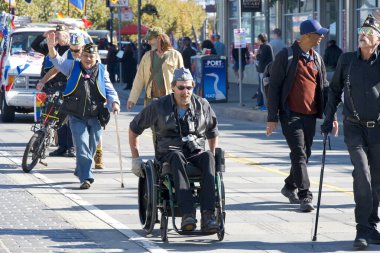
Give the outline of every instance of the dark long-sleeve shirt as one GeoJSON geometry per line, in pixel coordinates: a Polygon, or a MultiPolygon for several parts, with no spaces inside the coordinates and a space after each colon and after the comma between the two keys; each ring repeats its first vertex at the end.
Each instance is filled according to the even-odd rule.
{"type": "Polygon", "coordinates": [[[341,97],[344,90],[344,99],[343,116],[354,116],[352,104],[347,89],[346,82],[350,64],[352,60],[352,65],[350,73],[351,93],[355,108],[359,115],[360,120],[367,121],[374,121],[379,118],[380,110],[380,54],[379,56],[380,51],[378,48],[377,51],[372,55],[368,61],[363,60],[360,55],[360,51],[345,53],[340,56],[336,70],[331,83],[330,84],[329,96],[325,112],[326,120],[331,121],[334,113],[335,113],[339,104],[342,100],[341,97]]]}
{"type": "MultiPolygon", "coordinates": [[[[44,36],[40,35],[32,42],[31,46],[35,51],[45,55],[45,57],[43,65],[41,71],[41,77],[42,77],[46,74],[49,69],[44,69],[45,61],[47,60],[46,56],[47,57],[49,52],[47,42],[44,36]]],[[[66,77],[61,73],[59,73],[46,84],[48,85],[52,85],[58,82],[66,82],[66,77]]],[[[62,46],[58,44],[55,48],[57,50],[58,54],[62,56],[66,51],[70,49],[69,45],[62,46]]]]}
{"type": "Polygon", "coordinates": [[[257,68],[257,69],[259,73],[263,73],[265,69],[265,68],[269,63],[273,61],[274,57],[273,56],[273,51],[271,45],[267,43],[260,45],[260,47],[257,55],[256,58],[259,62],[257,68]]]}

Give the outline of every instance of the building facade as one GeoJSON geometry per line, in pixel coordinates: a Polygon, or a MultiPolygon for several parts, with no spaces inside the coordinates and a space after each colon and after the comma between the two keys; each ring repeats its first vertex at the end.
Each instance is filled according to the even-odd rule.
{"type": "MultiPolygon", "coordinates": [[[[312,18],[319,20],[322,26],[329,28],[330,32],[322,42],[318,50],[322,55],[328,41],[332,39],[337,40],[337,45],[345,51],[354,51],[357,47],[357,29],[365,19],[368,14],[375,13],[380,7],[380,0],[262,0],[262,5],[261,12],[242,12],[241,26],[245,29],[247,35],[246,39],[250,50],[258,47],[255,44],[255,39],[259,34],[264,32],[268,34],[270,40],[270,31],[279,27],[282,31],[282,38],[287,45],[291,45],[299,36],[299,26],[302,21],[312,18]]],[[[221,36],[222,41],[232,49],[233,44],[233,30],[239,26],[238,17],[239,0],[216,0],[217,14],[217,31],[221,36]]],[[[255,79],[245,81],[249,83],[258,81],[255,79]]]]}
{"type": "MultiPolygon", "coordinates": [[[[318,50],[323,53],[327,41],[331,39],[336,40],[338,45],[345,51],[353,51],[357,46],[357,29],[364,20],[368,14],[373,13],[380,8],[380,0],[262,0],[262,11],[253,13],[249,12],[242,13],[242,27],[247,31],[247,41],[254,46],[256,36],[264,31],[270,36],[270,31],[276,28],[280,28],[283,33],[283,40],[289,46],[293,41],[299,37],[299,25],[303,20],[311,18],[319,20],[322,26],[329,28],[330,32],[324,42],[318,50]]],[[[217,26],[223,40],[228,44],[233,43],[233,29],[238,28],[238,0],[221,0],[216,2],[217,6],[217,26]]]]}

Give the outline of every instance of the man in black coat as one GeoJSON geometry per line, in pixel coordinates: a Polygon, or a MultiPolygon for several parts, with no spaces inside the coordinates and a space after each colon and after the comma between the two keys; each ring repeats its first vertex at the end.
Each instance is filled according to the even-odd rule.
{"type": "Polygon", "coordinates": [[[359,30],[359,49],[355,52],[344,53],[340,58],[330,86],[328,101],[325,112],[326,117],[321,129],[324,134],[328,134],[332,131],[334,124],[334,115],[338,105],[342,100],[342,93],[344,92],[343,116],[344,138],[354,169],[352,173],[355,205],[356,237],[353,246],[358,249],[365,249],[369,243],[380,244],[380,235],[375,226],[380,220],[378,214],[380,186],[380,92],[380,25],[380,21],[369,15],[359,30]]]}
{"type": "MultiPolygon", "coordinates": [[[[59,55],[63,55],[66,51],[70,49],[69,42],[69,34],[64,25],[57,25],[55,30],[53,30],[46,32],[42,35],[38,36],[32,43],[31,46],[35,51],[45,55],[45,57],[41,71],[41,78],[52,68],[54,67],[48,56],[49,51],[46,39],[51,33],[55,33],[57,37],[57,44],[55,47],[59,55]]],[[[75,157],[75,152],[74,145],[72,139],[72,135],[71,130],[69,124],[65,124],[57,130],[58,136],[58,148],[54,151],[49,153],[49,156],[64,156],[67,154],[68,157],[75,157]]],[[[67,79],[60,71],[58,74],[44,85],[46,89],[52,92],[59,90],[63,91],[65,87],[67,79]]]]}
{"type": "Polygon", "coordinates": [[[321,118],[324,110],[324,89],[328,86],[325,67],[318,53],[312,48],[319,45],[325,34],[328,34],[328,29],[322,27],[317,20],[306,20],[301,23],[300,27],[301,37],[299,41],[295,41],[291,47],[293,54],[293,60],[288,63],[288,49],[284,49],[278,53],[272,66],[270,73],[268,101],[268,119],[266,132],[269,136],[276,127],[279,119],[281,123],[283,133],[287,141],[290,151],[291,167],[290,174],[285,180],[285,185],[280,192],[289,199],[290,203],[295,204],[300,203],[300,210],[304,212],[309,212],[315,209],[312,204],[312,192],[309,190],[310,184],[306,165],[311,154],[311,148],[315,132],[316,118],[321,118]],[[288,64],[291,64],[288,69],[288,64]]]}

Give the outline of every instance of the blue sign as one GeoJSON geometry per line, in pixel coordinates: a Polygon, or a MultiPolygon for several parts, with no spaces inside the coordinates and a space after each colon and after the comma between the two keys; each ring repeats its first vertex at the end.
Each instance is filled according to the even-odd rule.
{"type": "Polygon", "coordinates": [[[204,98],[211,102],[218,102],[227,101],[226,72],[226,59],[222,59],[218,58],[214,59],[210,58],[209,59],[205,58],[207,59],[203,59],[203,94],[202,94],[204,98]]]}

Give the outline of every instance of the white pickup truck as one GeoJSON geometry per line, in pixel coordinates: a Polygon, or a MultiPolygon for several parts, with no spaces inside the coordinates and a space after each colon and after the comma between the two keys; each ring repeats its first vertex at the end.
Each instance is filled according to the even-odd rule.
{"type": "MultiPolygon", "coordinates": [[[[36,90],[36,85],[40,77],[44,56],[41,54],[36,52],[30,47],[35,38],[47,31],[55,29],[55,24],[30,24],[26,27],[16,29],[10,36],[8,42],[7,50],[3,52],[4,58],[0,53],[0,72],[1,78],[0,93],[1,113],[0,115],[2,122],[13,122],[15,118],[15,113],[32,113],[34,110],[34,98],[36,90]]],[[[83,32],[86,41],[92,41],[88,34],[83,32]]],[[[68,32],[78,32],[74,28],[68,32]]]]}
{"type": "Polygon", "coordinates": [[[45,32],[52,29],[51,27],[26,27],[17,29],[9,36],[7,51],[2,53],[5,54],[0,63],[1,71],[1,92],[0,96],[1,106],[1,118],[3,122],[13,122],[15,117],[15,112],[24,113],[28,113],[33,112],[34,104],[34,95],[36,91],[36,85],[40,77],[41,69],[44,57],[42,54],[35,52],[30,48],[31,44],[37,36],[41,35],[45,32]]]}

